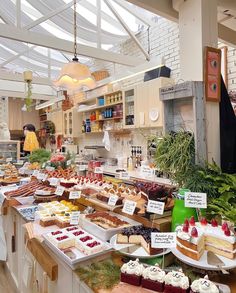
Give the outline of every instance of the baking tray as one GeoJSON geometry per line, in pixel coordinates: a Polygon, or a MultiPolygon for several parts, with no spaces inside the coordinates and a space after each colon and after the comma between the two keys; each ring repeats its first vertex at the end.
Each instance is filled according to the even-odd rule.
{"type": "Polygon", "coordinates": [[[115,216],[120,219],[125,221],[129,223],[129,226],[114,228],[109,229],[105,229],[92,222],[91,222],[85,218],[85,215],[81,215],[80,218],[80,224],[84,230],[85,230],[99,238],[104,241],[106,241],[110,240],[112,236],[120,232],[123,228],[133,226],[138,226],[142,225],[142,224],[136,221],[121,215],[110,212],[109,213],[110,215],[115,216]]]}
{"type": "MultiPolygon", "coordinates": [[[[42,236],[46,245],[61,259],[73,270],[75,270],[80,264],[82,262],[101,255],[105,254],[109,251],[112,250],[112,246],[108,243],[105,243],[104,248],[104,250],[94,254],[88,255],[86,255],[80,251],[75,247],[68,248],[76,255],[76,259],[73,260],[67,256],[64,252],[69,250],[68,249],[62,250],[61,250],[54,245],[49,239],[48,236],[48,232],[47,234],[43,234],[42,236]]],[[[98,240],[102,242],[100,239],[98,240]]]]}

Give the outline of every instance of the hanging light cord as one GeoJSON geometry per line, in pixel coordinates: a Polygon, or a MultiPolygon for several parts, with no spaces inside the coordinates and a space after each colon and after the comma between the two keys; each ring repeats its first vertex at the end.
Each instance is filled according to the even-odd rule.
{"type": "Polygon", "coordinates": [[[73,61],[78,61],[77,54],[77,33],[76,18],[76,1],[78,0],[74,0],[74,56],[73,61]]]}

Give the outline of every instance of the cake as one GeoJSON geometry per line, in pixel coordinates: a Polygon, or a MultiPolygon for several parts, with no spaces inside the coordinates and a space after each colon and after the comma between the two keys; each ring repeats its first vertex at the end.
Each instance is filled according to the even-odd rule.
{"type": "Polygon", "coordinates": [[[205,278],[201,278],[197,280],[193,281],[193,283],[191,285],[190,293],[218,293],[220,292],[217,286],[212,282],[208,279],[208,276],[203,277],[205,278]]]}
{"type": "Polygon", "coordinates": [[[104,246],[104,244],[99,240],[93,236],[86,233],[76,232],[72,233],[75,235],[75,247],[84,253],[84,254],[89,255],[97,253],[103,250],[104,246]]]}
{"type": "Polygon", "coordinates": [[[55,219],[55,223],[58,227],[63,228],[68,227],[70,226],[70,222],[71,214],[67,212],[66,213],[60,214],[56,214],[55,219]]]}
{"type": "Polygon", "coordinates": [[[234,232],[230,231],[230,230],[226,222],[220,227],[215,219],[212,220],[211,224],[208,224],[204,218],[199,222],[195,222],[193,216],[190,220],[186,219],[183,225],[176,227],[177,237],[177,249],[182,253],[190,258],[195,260],[199,260],[203,254],[205,250],[214,252],[214,253],[225,257],[230,259],[234,259],[236,255],[236,238],[234,232]]]}
{"type": "Polygon", "coordinates": [[[188,293],[190,289],[189,286],[189,279],[183,272],[179,271],[172,271],[167,273],[164,279],[165,283],[165,293],[188,293]]]}
{"type": "Polygon", "coordinates": [[[135,226],[133,227],[123,228],[121,232],[117,234],[117,238],[116,242],[119,244],[140,244],[146,251],[149,255],[152,255],[157,254],[163,251],[163,249],[156,248],[152,248],[151,245],[151,233],[158,232],[159,232],[159,230],[155,228],[148,228],[141,226],[135,226]]]}
{"type": "Polygon", "coordinates": [[[47,211],[37,211],[39,212],[35,212],[37,213],[36,217],[39,218],[40,221],[39,222],[42,227],[47,227],[55,224],[55,214],[50,213],[47,211]]]}
{"type": "Polygon", "coordinates": [[[154,265],[156,266],[149,266],[144,269],[142,273],[142,279],[141,284],[143,288],[146,288],[155,291],[160,292],[164,292],[164,281],[166,273],[161,269],[160,269],[158,265],[154,265]]]}
{"type": "Polygon", "coordinates": [[[131,260],[127,263],[123,264],[123,265],[121,268],[121,281],[127,283],[132,284],[130,285],[140,286],[141,282],[142,275],[143,269],[144,269],[142,264],[140,264],[138,259],[137,259],[134,261],[131,260]]]}
{"type": "Polygon", "coordinates": [[[110,213],[104,212],[95,212],[95,213],[87,215],[86,214],[86,219],[87,219],[92,222],[105,229],[113,228],[124,227],[129,225],[128,222],[122,220],[115,216],[108,214],[110,213]]]}
{"type": "Polygon", "coordinates": [[[55,232],[52,232],[50,239],[53,244],[58,248],[61,249],[65,249],[71,247],[73,247],[75,241],[73,237],[67,234],[63,233],[57,233],[56,235],[55,232]]]}

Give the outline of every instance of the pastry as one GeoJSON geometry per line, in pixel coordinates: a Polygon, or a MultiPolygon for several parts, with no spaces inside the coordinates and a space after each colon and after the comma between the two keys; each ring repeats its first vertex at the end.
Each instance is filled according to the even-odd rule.
{"type": "Polygon", "coordinates": [[[110,215],[108,212],[95,212],[95,213],[87,215],[86,214],[86,219],[87,219],[101,227],[105,229],[115,228],[128,226],[129,225],[128,222],[122,220],[115,216],[110,215]]]}
{"type": "Polygon", "coordinates": [[[201,278],[197,280],[194,280],[190,287],[190,293],[218,293],[220,292],[217,286],[212,282],[208,279],[208,276],[203,277],[205,278],[201,278]]]}
{"type": "Polygon", "coordinates": [[[131,260],[127,263],[123,264],[123,265],[121,268],[121,281],[127,283],[132,284],[130,285],[140,286],[141,282],[142,275],[143,269],[144,269],[142,264],[140,264],[138,259],[137,259],[134,261],[131,260]]]}
{"type": "Polygon", "coordinates": [[[164,279],[165,281],[165,293],[188,293],[190,288],[189,287],[189,279],[183,272],[179,271],[172,271],[168,273],[167,273],[164,279]]]}
{"type": "Polygon", "coordinates": [[[166,273],[161,269],[160,269],[158,265],[154,265],[156,266],[149,266],[144,269],[142,273],[142,279],[141,284],[143,288],[146,288],[155,291],[160,292],[164,292],[164,281],[166,273]]]}

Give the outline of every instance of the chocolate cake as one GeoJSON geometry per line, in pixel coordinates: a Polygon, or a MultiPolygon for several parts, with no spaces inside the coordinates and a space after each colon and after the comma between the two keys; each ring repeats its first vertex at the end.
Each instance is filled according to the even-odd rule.
{"type": "Polygon", "coordinates": [[[141,283],[142,287],[148,289],[159,292],[164,292],[164,286],[165,272],[161,269],[160,269],[158,265],[154,265],[156,266],[149,266],[144,269],[142,273],[142,279],[141,283]]]}

